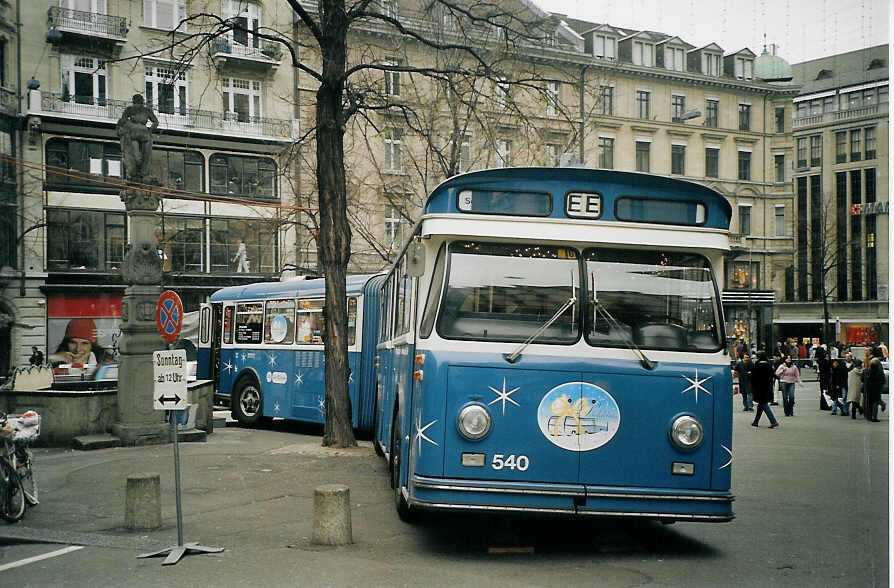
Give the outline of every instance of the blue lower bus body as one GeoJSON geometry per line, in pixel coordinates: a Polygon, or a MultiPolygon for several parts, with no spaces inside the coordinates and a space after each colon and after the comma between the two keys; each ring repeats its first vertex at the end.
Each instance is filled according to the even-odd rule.
{"type": "MultiPolygon", "coordinates": [[[[424,379],[383,399],[398,397],[400,426],[405,442],[401,444],[400,485],[409,506],[433,509],[524,512],[639,517],[665,520],[730,521],[733,517],[730,488],[732,456],[732,402],[729,366],[658,361],[653,370],[645,370],[638,361],[613,359],[600,360],[553,356],[523,355],[516,364],[508,364],[501,354],[421,351],[424,379]],[[470,441],[460,433],[457,422],[460,411],[473,403],[487,408],[493,424],[484,438],[470,441]],[[687,416],[698,420],[703,429],[703,441],[695,449],[683,450],[672,442],[670,430],[676,419],[687,416]]],[[[388,448],[389,425],[381,425],[376,437],[388,448]]]]}

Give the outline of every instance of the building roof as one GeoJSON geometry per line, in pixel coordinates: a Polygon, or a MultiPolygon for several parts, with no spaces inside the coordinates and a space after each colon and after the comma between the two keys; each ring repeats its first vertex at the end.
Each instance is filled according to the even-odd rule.
{"type": "Polygon", "coordinates": [[[794,64],[792,64],[793,82],[802,86],[799,95],[805,95],[835,88],[846,87],[863,83],[888,80],[888,45],[884,44],[794,64]]]}

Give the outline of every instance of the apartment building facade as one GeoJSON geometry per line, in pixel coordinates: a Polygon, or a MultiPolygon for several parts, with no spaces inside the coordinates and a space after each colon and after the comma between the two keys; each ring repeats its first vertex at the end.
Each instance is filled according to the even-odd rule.
{"type": "Polygon", "coordinates": [[[777,305],[774,319],[781,336],[820,338],[823,334],[825,300],[831,331],[828,338],[850,344],[863,344],[889,340],[889,268],[888,45],[881,45],[792,65],[801,92],[794,99],[793,135],[795,146],[795,253],[783,304],[777,305]]]}

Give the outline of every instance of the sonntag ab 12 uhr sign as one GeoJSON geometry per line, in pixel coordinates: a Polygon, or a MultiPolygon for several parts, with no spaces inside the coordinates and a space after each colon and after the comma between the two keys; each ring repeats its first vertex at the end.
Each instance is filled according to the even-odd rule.
{"type": "Polygon", "coordinates": [[[182,349],[171,350],[153,351],[154,392],[153,393],[154,403],[153,407],[157,410],[183,410],[187,408],[187,368],[186,351],[182,349]]]}

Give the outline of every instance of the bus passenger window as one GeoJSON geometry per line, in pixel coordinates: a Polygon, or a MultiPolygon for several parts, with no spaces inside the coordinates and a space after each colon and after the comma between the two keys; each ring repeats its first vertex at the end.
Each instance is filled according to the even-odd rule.
{"type": "Polygon", "coordinates": [[[233,306],[227,306],[224,311],[223,326],[223,342],[230,345],[233,341],[233,306]]]}
{"type": "Polygon", "coordinates": [[[442,245],[438,252],[438,256],[435,262],[434,271],[420,327],[420,334],[421,338],[428,338],[432,331],[437,310],[437,304],[441,294],[445,265],[445,250],[446,246],[442,245]]]}
{"type": "Polygon", "coordinates": [[[324,300],[300,300],[296,316],[296,343],[301,344],[323,344],[323,320],[322,311],[324,304],[324,300]]]}
{"type": "Polygon", "coordinates": [[[351,346],[355,344],[356,338],[357,303],[357,297],[348,297],[348,334],[348,345],[351,346]]]}
{"type": "Polygon", "coordinates": [[[236,316],[235,343],[248,343],[261,344],[261,339],[263,312],[263,303],[257,302],[237,305],[236,316]]]}
{"type": "Polygon", "coordinates": [[[294,320],[294,315],[295,305],[293,300],[271,300],[266,303],[266,310],[264,328],[264,342],[271,344],[291,344],[293,340],[294,320]]]}

